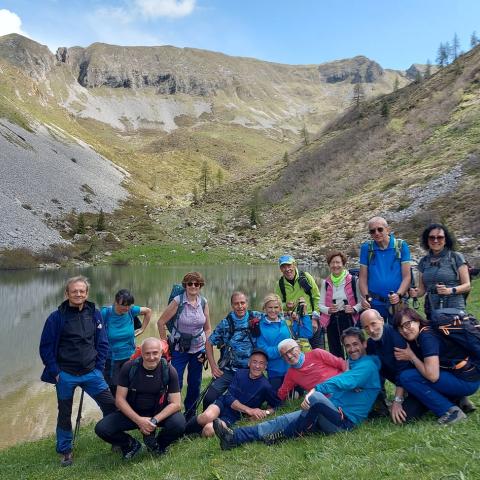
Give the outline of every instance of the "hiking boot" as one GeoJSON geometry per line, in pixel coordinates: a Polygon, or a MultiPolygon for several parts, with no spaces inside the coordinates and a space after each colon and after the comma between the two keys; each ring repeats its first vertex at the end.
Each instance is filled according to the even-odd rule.
{"type": "Polygon", "coordinates": [[[457,404],[458,406],[465,414],[473,412],[476,410],[476,406],[472,403],[468,397],[461,397],[458,402],[457,404]]]}
{"type": "Polygon", "coordinates": [[[451,425],[458,422],[467,419],[466,414],[457,406],[453,406],[443,415],[437,420],[438,424],[446,426],[451,425]]]}
{"type": "Polygon", "coordinates": [[[70,453],[66,453],[62,454],[60,462],[61,466],[64,467],[71,466],[73,463],[73,457],[72,452],[68,452],[70,453]]]}
{"type": "Polygon", "coordinates": [[[217,418],[213,422],[213,427],[216,435],[220,441],[220,446],[222,450],[229,450],[235,448],[237,445],[234,438],[234,434],[233,430],[225,426],[221,420],[217,418]]]}
{"type": "Polygon", "coordinates": [[[268,434],[261,438],[266,445],[272,445],[286,439],[286,438],[283,431],[278,431],[280,432],[276,432],[269,434],[268,434]]]}
{"type": "Polygon", "coordinates": [[[141,449],[141,443],[137,440],[132,438],[128,447],[126,448],[122,448],[122,452],[124,460],[129,460],[133,458],[141,449]]]}

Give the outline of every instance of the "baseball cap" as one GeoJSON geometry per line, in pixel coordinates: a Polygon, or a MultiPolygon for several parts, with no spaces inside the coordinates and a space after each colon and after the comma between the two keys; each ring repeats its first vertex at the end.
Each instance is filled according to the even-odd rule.
{"type": "Polygon", "coordinates": [[[291,264],[295,263],[295,259],[290,255],[284,255],[280,257],[278,261],[280,267],[281,266],[285,264],[291,264]]]}
{"type": "Polygon", "coordinates": [[[251,356],[255,354],[262,354],[266,359],[268,362],[268,356],[266,352],[262,349],[258,348],[256,348],[252,350],[251,356]]]}

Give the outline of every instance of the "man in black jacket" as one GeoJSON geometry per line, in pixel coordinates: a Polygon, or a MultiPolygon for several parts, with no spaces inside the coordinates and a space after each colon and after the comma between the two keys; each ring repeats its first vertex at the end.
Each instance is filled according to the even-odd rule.
{"type": "Polygon", "coordinates": [[[114,400],[104,379],[103,371],[108,349],[108,342],[100,313],[92,302],[88,302],[89,283],[85,277],[79,276],[68,279],[66,284],[65,293],[66,300],[47,319],[43,329],[40,344],[40,355],[45,366],[41,379],[46,382],[55,384],[58,403],[57,434],[56,451],[61,454],[61,466],[68,466],[73,463],[72,452],[72,431],[71,416],[74,391],[77,386],[81,386],[97,403],[105,415],[115,410],[114,400]]]}
{"type": "Polygon", "coordinates": [[[116,404],[119,410],[103,418],[95,427],[96,434],[105,441],[116,447],[120,447],[124,459],[128,460],[134,457],[141,449],[140,442],[125,432],[130,430],[139,429],[143,435],[144,441],[150,452],[157,454],[163,454],[169,445],[183,434],[185,427],[185,417],[180,413],[181,407],[181,397],[177,372],[173,366],[168,364],[162,357],[162,344],[158,338],[151,337],[144,340],[141,347],[141,358],[129,361],[121,367],[116,394],[116,404]]]}

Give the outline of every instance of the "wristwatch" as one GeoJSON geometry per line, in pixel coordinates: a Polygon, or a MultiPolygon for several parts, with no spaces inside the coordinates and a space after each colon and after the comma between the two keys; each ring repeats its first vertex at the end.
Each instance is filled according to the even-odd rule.
{"type": "Polygon", "coordinates": [[[155,417],[151,417],[149,421],[156,426],[158,425],[158,421],[155,417]]]}
{"type": "Polygon", "coordinates": [[[456,295],[457,291],[457,288],[456,287],[452,287],[451,289],[451,293],[452,295],[456,295]]]}
{"type": "Polygon", "coordinates": [[[401,404],[404,402],[404,397],[400,396],[395,396],[394,398],[394,402],[401,404]]]}

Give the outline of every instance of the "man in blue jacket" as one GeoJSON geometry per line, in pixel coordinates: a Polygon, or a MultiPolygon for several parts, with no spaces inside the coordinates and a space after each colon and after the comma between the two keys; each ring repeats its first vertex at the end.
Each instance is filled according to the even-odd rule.
{"type": "Polygon", "coordinates": [[[354,326],[345,330],[342,334],[341,339],[349,358],[350,369],[343,373],[335,376],[318,385],[308,393],[301,406],[302,410],[290,413],[253,426],[238,428],[233,431],[217,420],[214,421],[214,428],[222,449],[227,450],[248,442],[259,441],[270,443],[281,438],[290,438],[310,433],[320,432],[330,434],[350,430],[366,419],[380,389],[380,381],[379,372],[380,362],[376,356],[367,356],[366,351],[367,344],[362,331],[354,326]]]}
{"type": "Polygon", "coordinates": [[[77,386],[81,386],[99,405],[104,415],[115,411],[115,403],[102,374],[108,350],[108,342],[100,313],[92,302],[87,301],[89,288],[88,280],[81,275],[69,279],[66,284],[65,293],[66,300],[47,319],[42,332],[40,343],[40,355],[45,368],[40,379],[46,382],[55,384],[57,395],[58,406],[56,451],[61,455],[61,466],[68,466],[73,463],[72,452],[72,431],[71,416],[74,391],[77,386]]]}

